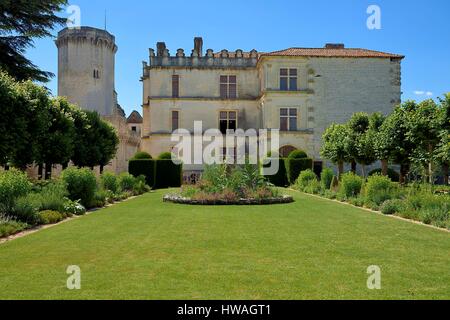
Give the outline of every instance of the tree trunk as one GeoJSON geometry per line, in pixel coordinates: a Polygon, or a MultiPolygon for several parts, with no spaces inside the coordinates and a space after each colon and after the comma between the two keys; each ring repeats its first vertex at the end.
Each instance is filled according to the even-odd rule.
{"type": "Polygon", "coordinates": [[[338,176],[339,180],[341,179],[344,169],[344,163],[343,161],[339,161],[338,164],[338,176]]]}
{"type": "MultiPolygon", "coordinates": [[[[428,164],[428,170],[429,182],[432,186],[434,184],[433,175],[433,165],[432,158],[430,158],[430,160],[428,164]]],[[[433,146],[430,144],[428,148],[429,154],[431,155],[433,150],[433,146]]]]}
{"type": "Polygon", "coordinates": [[[406,182],[406,175],[408,174],[409,170],[409,164],[402,164],[400,170],[400,184],[404,185],[406,182]]]}
{"type": "Polygon", "coordinates": [[[362,175],[365,180],[366,177],[366,165],[364,164],[361,165],[362,169],[362,175]]]}
{"type": "Polygon", "coordinates": [[[52,164],[50,163],[46,163],[45,166],[45,180],[47,180],[51,179],[52,173],[52,164]]]}
{"type": "Polygon", "coordinates": [[[354,159],[351,163],[351,171],[355,174],[356,174],[357,166],[357,164],[355,160],[354,159]]]}
{"type": "Polygon", "coordinates": [[[383,176],[387,176],[388,174],[388,161],[389,160],[385,159],[381,161],[382,169],[382,174],[383,176]]]}
{"type": "Polygon", "coordinates": [[[449,182],[449,164],[447,163],[445,164],[443,164],[442,168],[444,176],[444,182],[445,186],[448,186],[449,182]]]}
{"type": "Polygon", "coordinates": [[[103,174],[104,168],[104,166],[102,165],[100,165],[100,174],[103,174]]]}
{"type": "Polygon", "coordinates": [[[38,165],[38,180],[42,180],[43,176],[42,171],[43,173],[43,164],[41,163],[39,164],[38,165]]]}

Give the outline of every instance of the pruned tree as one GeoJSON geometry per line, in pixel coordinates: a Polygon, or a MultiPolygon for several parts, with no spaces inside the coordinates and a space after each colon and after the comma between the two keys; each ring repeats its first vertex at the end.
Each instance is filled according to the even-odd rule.
{"type": "Polygon", "coordinates": [[[349,131],[347,126],[342,124],[332,124],[329,128],[328,127],[322,137],[323,143],[322,142],[321,156],[324,158],[329,160],[338,166],[339,179],[342,175],[344,170],[344,163],[349,161],[350,157],[347,150],[349,131]]]}

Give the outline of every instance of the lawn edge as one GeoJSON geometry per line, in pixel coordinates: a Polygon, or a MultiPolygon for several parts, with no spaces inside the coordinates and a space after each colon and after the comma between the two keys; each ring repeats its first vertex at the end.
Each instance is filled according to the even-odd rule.
{"type": "Polygon", "coordinates": [[[84,215],[78,216],[75,215],[69,218],[63,220],[57,223],[53,224],[42,225],[31,228],[9,236],[8,237],[0,238],[0,246],[6,243],[13,241],[17,239],[22,238],[41,231],[58,226],[65,223],[78,219],[91,215],[91,214],[116,205],[117,205],[137,198],[141,196],[133,196],[122,201],[109,204],[105,205],[104,207],[91,209],[87,211],[84,215]]]}
{"type": "Polygon", "coordinates": [[[348,206],[368,212],[381,216],[411,223],[418,225],[424,226],[432,229],[441,231],[446,233],[450,233],[450,229],[439,228],[439,227],[423,223],[423,222],[413,220],[394,215],[386,215],[384,214],[380,211],[378,211],[363,207],[359,207],[352,204],[346,202],[342,202],[335,199],[328,199],[328,198],[317,195],[307,193],[297,190],[290,188],[288,188],[288,190],[296,192],[312,197],[319,199],[326,200],[330,202],[338,203],[339,204],[348,206]]]}

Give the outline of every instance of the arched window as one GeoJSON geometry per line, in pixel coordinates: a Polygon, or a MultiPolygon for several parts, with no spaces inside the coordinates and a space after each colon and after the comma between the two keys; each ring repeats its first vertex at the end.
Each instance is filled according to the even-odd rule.
{"type": "Polygon", "coordinates": [[[292,152],[298,149],[290,145],[288,145],[280,148],[279,153],[281,158],[287,158],[291,152],[292,152]]]}

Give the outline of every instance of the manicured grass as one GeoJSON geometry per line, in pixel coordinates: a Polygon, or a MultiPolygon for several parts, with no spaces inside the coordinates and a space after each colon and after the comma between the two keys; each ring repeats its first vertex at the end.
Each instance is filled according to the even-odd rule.
{"type": "Polygon", "coordinates": [[[162,203],[163,191],[158,191],[43,231],[0,245],[0,299],[384,299],[450,299],[450,234],[422,226],[377,215],[355,208],[289,191],[297,200],[293,204],[269,206],[231,207],[201,207],[162,203]],[[81,268],[82,290],[69,291],[66,287],[66,269],[68,265],[77,265],[81,268]],[[367,270],[369,265],[379,265],[382,271],[382,290],[367,290],[367,270]]]}

